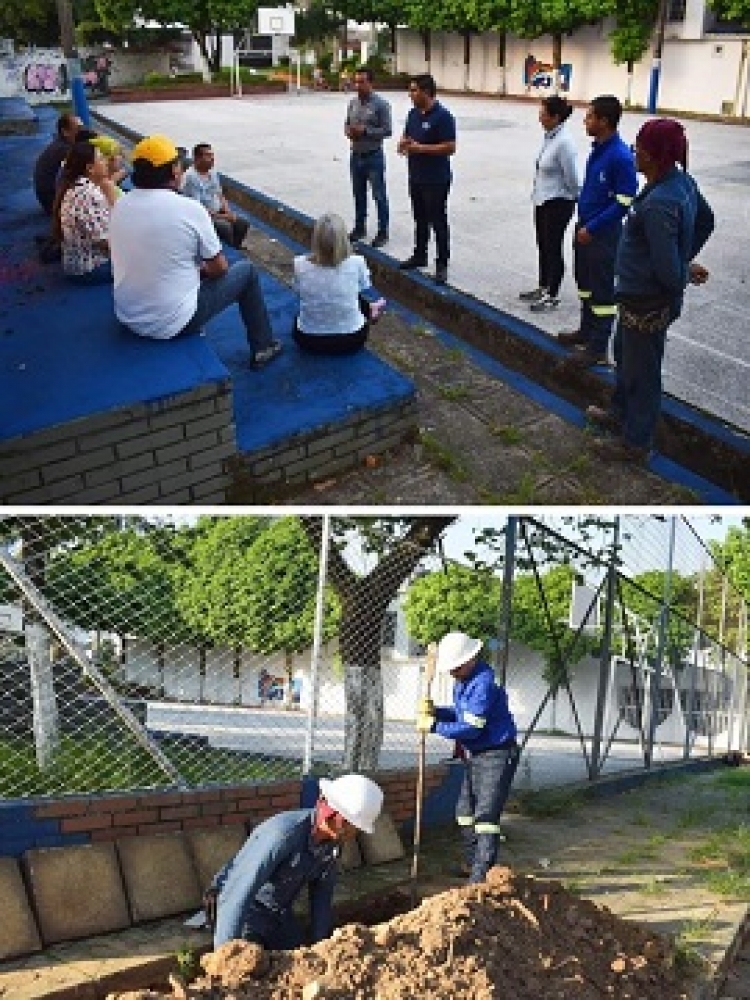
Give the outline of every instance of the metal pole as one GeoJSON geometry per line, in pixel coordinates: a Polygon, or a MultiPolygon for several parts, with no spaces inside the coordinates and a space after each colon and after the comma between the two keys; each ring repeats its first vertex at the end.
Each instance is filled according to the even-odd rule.
{"type": "Polygon", "coordinates": [[[659,708],[659,699],[662,671],[662,665],[669,627],[673,569],[677,519],[673,516],[670,520],[670,534],[667,571],[664,586],[663,601],[659,621],[659,631],[657,641],[656,662],[651,681],[651,696],[650,715],[646,761],[646,766],[649,770],[653,761],[653,746],[659,708]]]}
{"type": "MultiPolygon", "coordinates": [[[[698,660],[702,630],[702,622],[704,603],[704,588],[705,558],[702,558],[701,563],[696,624],[694,629],[693,652],[690,685],[686,704],[685,721],[685,738],[683,756],[686,761],[690,755],[691,732],[697,733],[697,722],[694,704],[698,660]]],[[[704,658],[704,670],[705,668],[705,656],[704,658]]]]}
{"type": "Polygon", "coordinates": [[[593,781],[600,772],[602,762],[600,758],[604,714],[607,697],[611,663],[611,642],[616,584],[616,562],[618,551],[620,519],[617,515],[615,518],[611,560],[608,569],[604,627],[600,657],[600,665],[594,724],[592,751],[589,770],[589,779],[593,781]]]}
{"type": "Polygon", "coordinates": [[[498,649],[496,659],[496,671],[502,685],[506,685],[508,667],[510,635],[512,619],[512,598],[515,564],[517,537],[517,518],[509,515],[506,526],[504,567],[500,616],[498,628],[498,649]]]}
{"type": "Polygon", "coordinates": [[[60,29],[61,43],[66,62],[71,91],[71,97],[75,113],[81,120],[85,128],[91,129],[91,119],[83,81],[81,74],[81,67],[75,40],[73,14],[71,0],[56,0],[60,29]]]}
{"type": "Polygon", "coordinates": [[[319,571],[314,622],[314,630],[310,672],[310,691],[303,768],[303,774],[309,774],[311,769],[318,696],[319,668],[321,655],[324,611],[324,599],[327,576],[327,569],[330,532],[330,515],[325,514],[323,518],[319,558],[319,571]]]}
{"type": "Polygon", "coordinates": [[[654,44],[651,69],[650,73],[648,103],[647,105],[649,113],[655,114],[658,104],[658,95],[660,82],[665,28],[669,0],[660,0],[655,30],[654,44]]]}

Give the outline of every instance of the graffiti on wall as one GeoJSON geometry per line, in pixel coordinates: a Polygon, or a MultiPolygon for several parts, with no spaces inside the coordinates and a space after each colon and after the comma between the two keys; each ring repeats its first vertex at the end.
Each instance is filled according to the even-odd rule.
{"type": "MultiPolygon", "coordinates": [[[[22,95],[34,103],[67,96],[70,84],[66,62],[59,49],[42,50],[38,49],[24,54],[18,54],[0,60],[0,96],[22,95]]],[[[108,94],[110,77],[112,70],[112,60],[106,53],[93,53],[81,58],[81,74],[87,91],[91,96],[108,94]]]]}
{"type": "MultiPolygon", "coordinates": [[[[539,61],[533,54],[529,53],[524,60],[523,80],[527,93],[545,91],[554,89],[554,69],[553,64],[539,61]]],[[[560,77],[560,89],[565,93],[569,92],[572,72],[572,63],[561,64],[559,71],[560,77]]]]}

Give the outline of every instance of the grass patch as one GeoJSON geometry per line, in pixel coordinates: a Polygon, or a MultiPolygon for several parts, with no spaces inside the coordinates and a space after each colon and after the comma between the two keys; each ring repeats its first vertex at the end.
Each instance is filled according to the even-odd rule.
{"type": "Polygon", "coordinates": [[[577,809],[581,804],[581,798],[579,794],[561,789],[534,791],[519,791],[516,796],[522,814],[538,818],[564,815],[577,809]]]}
{"type": "Polygon", "coordinates": [[[505,446],[511,446],[520,444],[523,436],[519,428],[513,425],[492,425],[489,429],[492,436],[498,438],[505,446]]]}
{"type": "Polygon", "coordinates": [[[713,932],[715,920],[715,910],[705,917],[684,922],[679,933],[675,936],[674,947],[675,964],[680,968],[695,970],[702,967],[706,964],[706,959],[698,949],[698,945],[707,941],[713,932]]]}
{"type": "Polygon", "coordinates": [[[427,431],[420,434],[420,440],[428,457],[436,466],[444,471],[453,479],[462,483],[469,479],[469,473],[453,452],[427,431]]]}
{"type": "Polygon", "coordinates": [[[698,873],[700,880],[715,893],[750,901],[750,826],[743,824],[737,826],[730,826],[716,832],[692,850],[690,856],[694,862],[707,867],[698,873]]]}
{"type": "Polygon", "coordinates": [[[652,878],[645,883],[640,890],[640,893],[651,896],[657,896],[664,895],[667,891],[667,887],[663,880],[656,878],[652,878]]]}
{"type": "Polygon", "coordinates": [[[746,790],[750,795],[750,768],[732,768],[721,772],[716,779],[716,785],[726,788],[746,790]]]}
{"type": "Polygon", "coordinates": [[[437,390],[440,397],[445,400],[450,401],[459,401],[470,397],[470,391],[464,386],[454,386],[438,385],[437,390]]]}
{"type": "MultiPolygon", "coordinates": [[[[50,767],[42,771],[37,764],[33,741],[21,739],[0,741],[0,798],[23,798],[28,796],[95,792],[171,785],[171,780],[144,749],[134,743],[128,732],[115,730],[108,736],[81,738],[64,736],[50,767]]],[[[188,785],[195,786],[218,782],[267,781],[299,775],[300,764],[294,761],[264,760],[257,756],[209,747],[190,738],[176,736],[159,742],[160,747],[188,785]]]]}
{"type": "Polygon", "coordinates": [[[685,831],[696,827],[702,825],[704,818],[704,812],[701,808],[691,806],[681,812],[678,818],[676,826],[676,831],[685,831]]]}

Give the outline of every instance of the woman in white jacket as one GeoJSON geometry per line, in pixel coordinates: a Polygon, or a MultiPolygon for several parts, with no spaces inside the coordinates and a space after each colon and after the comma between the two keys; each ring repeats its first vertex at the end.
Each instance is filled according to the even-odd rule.
{"type": "Polygon", "coordinates": [[[578,177],[576,148],[565,124],[573,109],[564,98],[554,95],[542,99],[539,112],[539,120],[544,132],[543,143],[536,160],[532,197],[538,257],[538,286],[532,290],[520,293],[520,300],[529,303],[531,311],[543,312],[555,309],[559,304],[558,295],[564,272],[563,240],[574,211],[580,188],[578,177]]]}
{"type": "Polygon", "coordinates": [[[332,213],[325,213],[317,221],[313,231],[310,254],[294,257],[294,289],[299,294],[300,305],[293,332],[294,339],[301,350],[316,354],[335,355],[354,353],[366,344],[370,323],[376,321],[385,305],[384,299],[369,303],[360,293],[371,286],[370,273],[364,258],[352,253],[344,220],[332,213]]]}

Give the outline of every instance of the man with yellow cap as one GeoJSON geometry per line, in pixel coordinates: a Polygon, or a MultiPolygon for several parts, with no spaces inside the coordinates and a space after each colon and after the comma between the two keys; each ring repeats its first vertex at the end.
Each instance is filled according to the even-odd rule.
{"type": "Polygon", "coordinates": [[[294,902],[304,888],[309,888],[311,944],[330,936],[333,927],[332,902],[342,844],[354,838],[358,830],[371,834],[383,804],[383,792],[375,782],[362,775],[348,774],[333,780],[319,779],[320,795],[315,807],[284,812],[268,819],[255,828],[237,855],[216,875],[206,896],[207,913],[214,935],[214,949],[235,938],[250,941],[272,950],[292,949],[303,943],[303,934],[292,912],[294,902]]]}
{"type": "Polygon", "coordinates": [[[179,195],[182,170],[178,148],[164,135],[152,135],[139,142],[132,151],[132,192],[114,205],[110,226],[110,244],[114,283],[115,312],[120,322],[137,335],[157,339],[171,339],[182,334],[199,332],[209,320],[233,303],[238,303],[252,357],[251,366],[259,369],[281,353],[282,345],[273,336],[256,269],[246,258],[229,266],[209,215],[202,204],[179,195]]]}
{"type": "Polygon", "coordinates": [[[433,732],[458,743],[464,753],[464,776],[456,808],[456,817],[463,839],[467,873],[471,882],[481,882],[496,861],[501,830],[499,821],[509,793],[519,760],[516,725],[509,708],[506,689],[497,683],[491,666],[480,658],[483,642],[461,632],[450,632],[443,637],[438,646],[436,669],[438,674],[449,674],[454,680],[452,707],[435,707],[429,699],[421,701],[416,728],[421,732],[433,732]]]}

